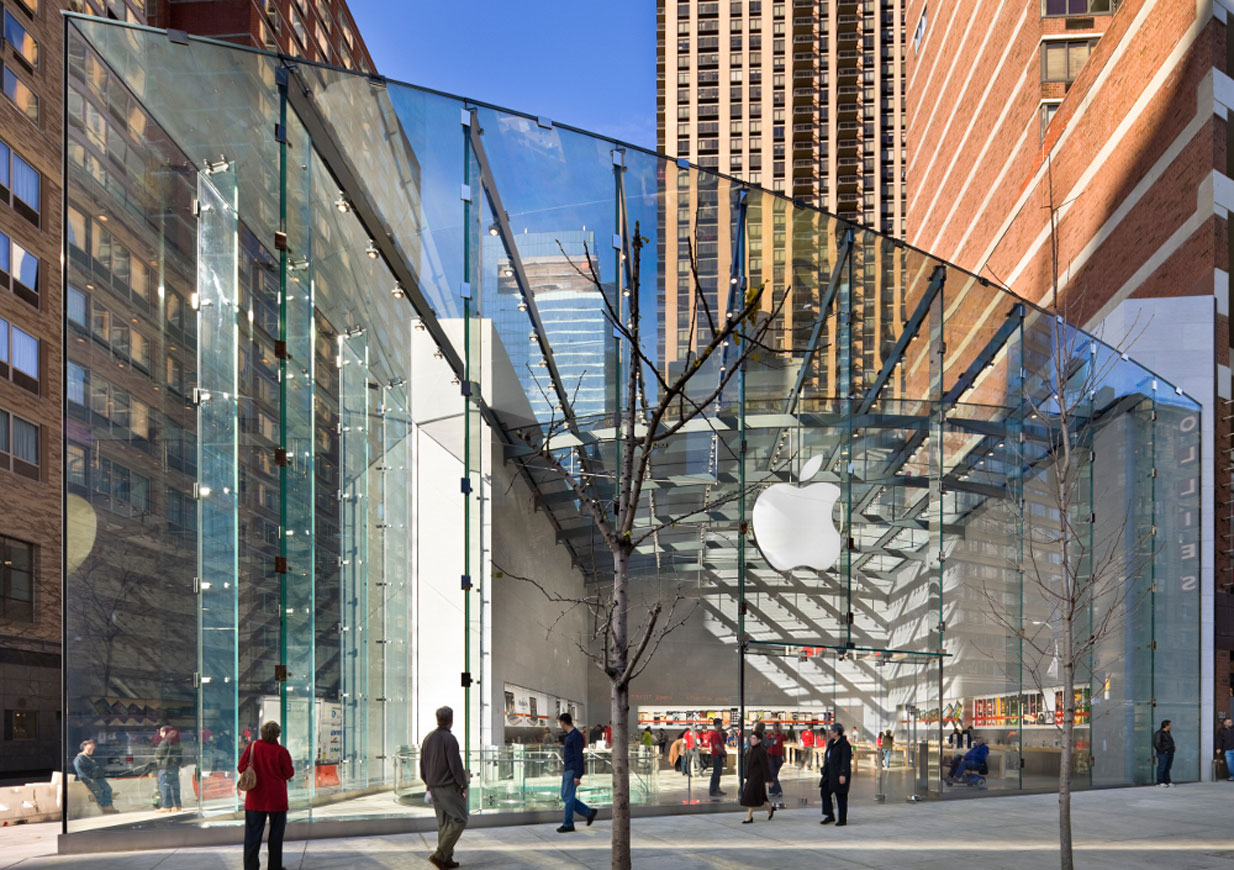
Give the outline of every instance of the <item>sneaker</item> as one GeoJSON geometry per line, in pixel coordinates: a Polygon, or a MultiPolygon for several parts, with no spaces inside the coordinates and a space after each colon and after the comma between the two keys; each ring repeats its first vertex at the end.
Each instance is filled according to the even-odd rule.
{"type": "Polygon", "coordinates": [[[556,833],[567,833],[575,831],[575,827],[572,825],[569,826],[563,825],[556,829],[556,833]]]}
{"type": "Polygon", "coordinates": [[[598,814],[598,809],[593,808],[588,815],[586,822],[586,826],[591,826],[598,814]]]}
{"type": "Polygon", "coordinates": [[[1163,788],[1169,788],[1168,784],[1164,783],[1160,783],[1159,782],[1158,787],[1163,788]]]}
{"type": "Polygon", "coordinates": [[[1232,776],[1226,779],[1229,782],[1234,782],[1234,776],[1232,776]]]}
{"type": "Polygon", "coordinates": [[[719,790],[709,792],[709,796],[714,797],[721,797],[726,796],[726,792],[719,790]]]}

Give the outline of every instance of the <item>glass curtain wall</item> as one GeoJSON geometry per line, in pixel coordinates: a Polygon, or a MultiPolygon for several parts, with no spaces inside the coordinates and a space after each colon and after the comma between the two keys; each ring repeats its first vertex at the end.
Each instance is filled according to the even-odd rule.
{"type": "MultiPolygon", "coordinates": [[[[876,753],[886,733],[901,750],[870,795],[942,794],[946,761],[976,736],[992,745],[986,788],[1048,788],[1057,776],[1063,709],[1075,705],[1080,784],[1148,783],[1151,734],[1162,717],[1198,736],[1198,405],[1117,350],[982,279],[893,240],[738,181],[542,119],[375,78],[135,27],[70,16],[66,449],[70,547],[67,669],[69,738],[97,740],[122,815],[104,817],[84,782],[69,785],[69,831],[154,820],[155,751],[168,738],[180,747],[180,819],[235,818],[235,761],[262,721],[279,721],[297,771],[291,795],[299,818],[425,812],[415,749],[446,703],[475,779],[473,809],[506,812],[554,804],[556,749],[541,727],[568,708],[586,725],[609,722],[605,679],[584,658],[559,661],[588,640],[585,618],[554,615],[530,579],[560,595],[583,596],[608,581],[613,564],[591,518],[546,455],[593,493],[611,496],[623,450],[618,427],[691,372],[671,423],[687,404],[703,414],[657,444],[637,527],[647,531],[633,558],[637,607],[677,595],[694,606],[686,627],[657,654],[675,664],[640,676],[642,696],[671,698],[685,720],[844,722],[860,752],[876,753]],[[813,499],[791,536],[834,543],[788,553],[758,515],[785,494],[813,499]],[[710,338],[757,293],[756,311],[740,338],[706,355],[710,338]],[[1075,636],[1097,641],[1069,658],[1059,620],[1061,588],[1075,636]],[[632,407],[624,386],[639,366],[647,386],[632,407]]],[[[683,795],[658,758],[639,749],[634,799],[675,804],[683,795]]],[[[1198,740],[1179,740],[1178,780],[1199,778],[1198,740]]],[[[610,755],[590,749],[594,799],[605,799],[610,755]]]]}

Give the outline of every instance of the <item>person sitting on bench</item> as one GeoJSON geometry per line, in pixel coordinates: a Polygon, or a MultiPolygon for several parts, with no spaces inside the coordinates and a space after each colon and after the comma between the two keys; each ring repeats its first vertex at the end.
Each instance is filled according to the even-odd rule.
{"type": "Polygon", "coordinates": [[[984,738],[975,737],[973,748],[963,755],[957,755],[952,759],[948,781],[953,781],[963,776],[970,770],[983,774],[988,771],[987,762],[989,750],[984,738]]]}

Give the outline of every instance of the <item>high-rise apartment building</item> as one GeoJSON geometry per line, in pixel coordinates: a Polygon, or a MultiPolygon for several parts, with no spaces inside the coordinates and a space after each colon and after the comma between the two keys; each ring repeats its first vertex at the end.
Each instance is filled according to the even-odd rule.
{"type": "Polygon", "coordinates": [[[904,134],[902,123],[904,22],[900,0],[736,0],[674,3],[662,0],[658,1],[657,111],[658,145],[664,153],[755,183],[884,232],[904,234],[903,194],[904,134]]]}
{"type": "MultiPolygon", "coordinates": [[[[1209,740],[1218,715],[1234,706],[1234,607],[1231,413],[1229,235],[1234,186],[1231,181],[1229,107],[1234,104],[1227,3],[1161,0],[1020,0],[991,7],[912,0],[907,7],[911,37],[908,55],[908,239],[1094,331],[1191,395],[1203,405],[1201,450],[1155,456],[1154,464],[1200,465],[1203,509],[1182,519],[1200,527],[1200,546],[1186,548],[1182,585],[1200,591],[1204,694],[1201,734],[1209,740]]],[[[1159,389],[1156,379],[1136,386],[1147,397],[1159,389]]]]}
{"type": "MultiPolygon", "coordinates": [[[[902,0],[726,0],[722,2],[675,2],[658,0],[657,115],[659,148],[666,154],[750,182],[889,234],[904,234],[904,21],[902,0]]],[[[681,216],[676,229],[666,228],[661,237],[661,261],[679,280],[665,282],[666,335],[661,338],[661,356],[670,362],[684,358],[697,340],[696,273],[716,312],[724,312],[728,293],[710,287],[726,285],[733,251],[732,227],[714,225],[712,202],[729,194],[708,178],[714,190],[693,189],[702,182],[684,173],[665,182],[666,196],[681,216]],[[689,265],[692,243],[698,269],[689,265]]],[[[781,347],[806,341],[816,313],[784,296],[791,285],[806,291],[819,285],[819,275],[792,269],[803,250],[835,251],[836,239],[821,239],[787,204],[765,197],[748,214],[745,272],[750,286],[767,285],[766,307],[784,305],[774,337],[781,347]]],[[[898,257],[876,251],[857,250],[860,268],[895,270],[898,257]]],[[[868,349],[872,363],[880,356],[874,336],[868,349]]],[[[870,300],[876,319],[887,300],[870,300]]]]}
{"type": "MultiPolygon", "coordinates": [[[[0,774],[58,768],[60,741],[63,472],[62,427],[106,420],[110,440],[140,446],[152,427],[166,425],[127,383],[140,374],[158,369],[164,382],[172,369],[118,305],[101,301],[122,292],[135,306],[148,305],[159,285],[158,260],[118,241],[123,231],[112,208],[89,214],[70,209],[70,251],[89,259],[102,279],[69,291],[70,322],[81,322],[83,331],[62,337],[65,314],[61,265],[63,142],[67,140],[69,169],[94,179],[100,190],[118,189],[146,171],[141,159],[147,119],[120,93],[70,91],[67,138],[63,113],[64,10],[179,29],[370,72],[374,68],[345,3],[338,0],[215,0],[187,3],[145,0],[1,0],[4,98],[0,98],[0,706],[4,720],[0,743],[0,774]],[[90,389],[86,421],[65,423],[63,341],[88,343],[107,356],[111,382],[70,384],[71,389],[90,389]]],[[[110,510],[140,522],[150,480],[129,463],[93,454],[88,497],[100,499],[110,510]]],[[[86,474],[85,455],[68,456],[70,478],[86,474]]],[[[127,632],[114,614],[97,613],[99,619],[127,632]]],[[[92,602],[76,599],[66,604],[88,612],[92,602]]],[[[106,71],[99,68],[96,83],[106,83],[106,71]]],[[[177,457],[155,459],[165,467],[177,457]]]]}

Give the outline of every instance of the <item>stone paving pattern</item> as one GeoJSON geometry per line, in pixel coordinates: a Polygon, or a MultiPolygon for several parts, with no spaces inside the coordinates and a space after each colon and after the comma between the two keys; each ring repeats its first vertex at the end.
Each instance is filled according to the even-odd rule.
{"type": "MultiPolygon", "coordinates": [[[[1035,795],[938,802],[855,805],[847,827],[820,826],[817,808],[782,809],[770,823],[760,813],[755,824],[742,826],[738,812],[634,820],[634,866],[640,870],[747,870],[751,868],[896,868],[900,870],[951,870],[961,866],[1033,870],[1057,866],[1057,796],[1035,795]]],[[[1217,783],[1158,788],[1112,789],[1076,794],[1074,804],[1076,866],[1085,870],[1156,868],[1199,870],[1234,868],[1234,785],[1217,783]]],[[[569,835],[556,835],[553,825],[478,829],[465,832],[455,856],[465,868],[609,868],[609,824],[602,819],[569,835]]],[[[71,868],[81,870],[238,870],[243,866],[239,846],[59,857],[50,854],[59,825],[32,825],[0,830],[0,868],[71,868]]],[[[432,834],[287,842],[284,862],[287,870],[379,870],[426,867],[432,834]]]]}

